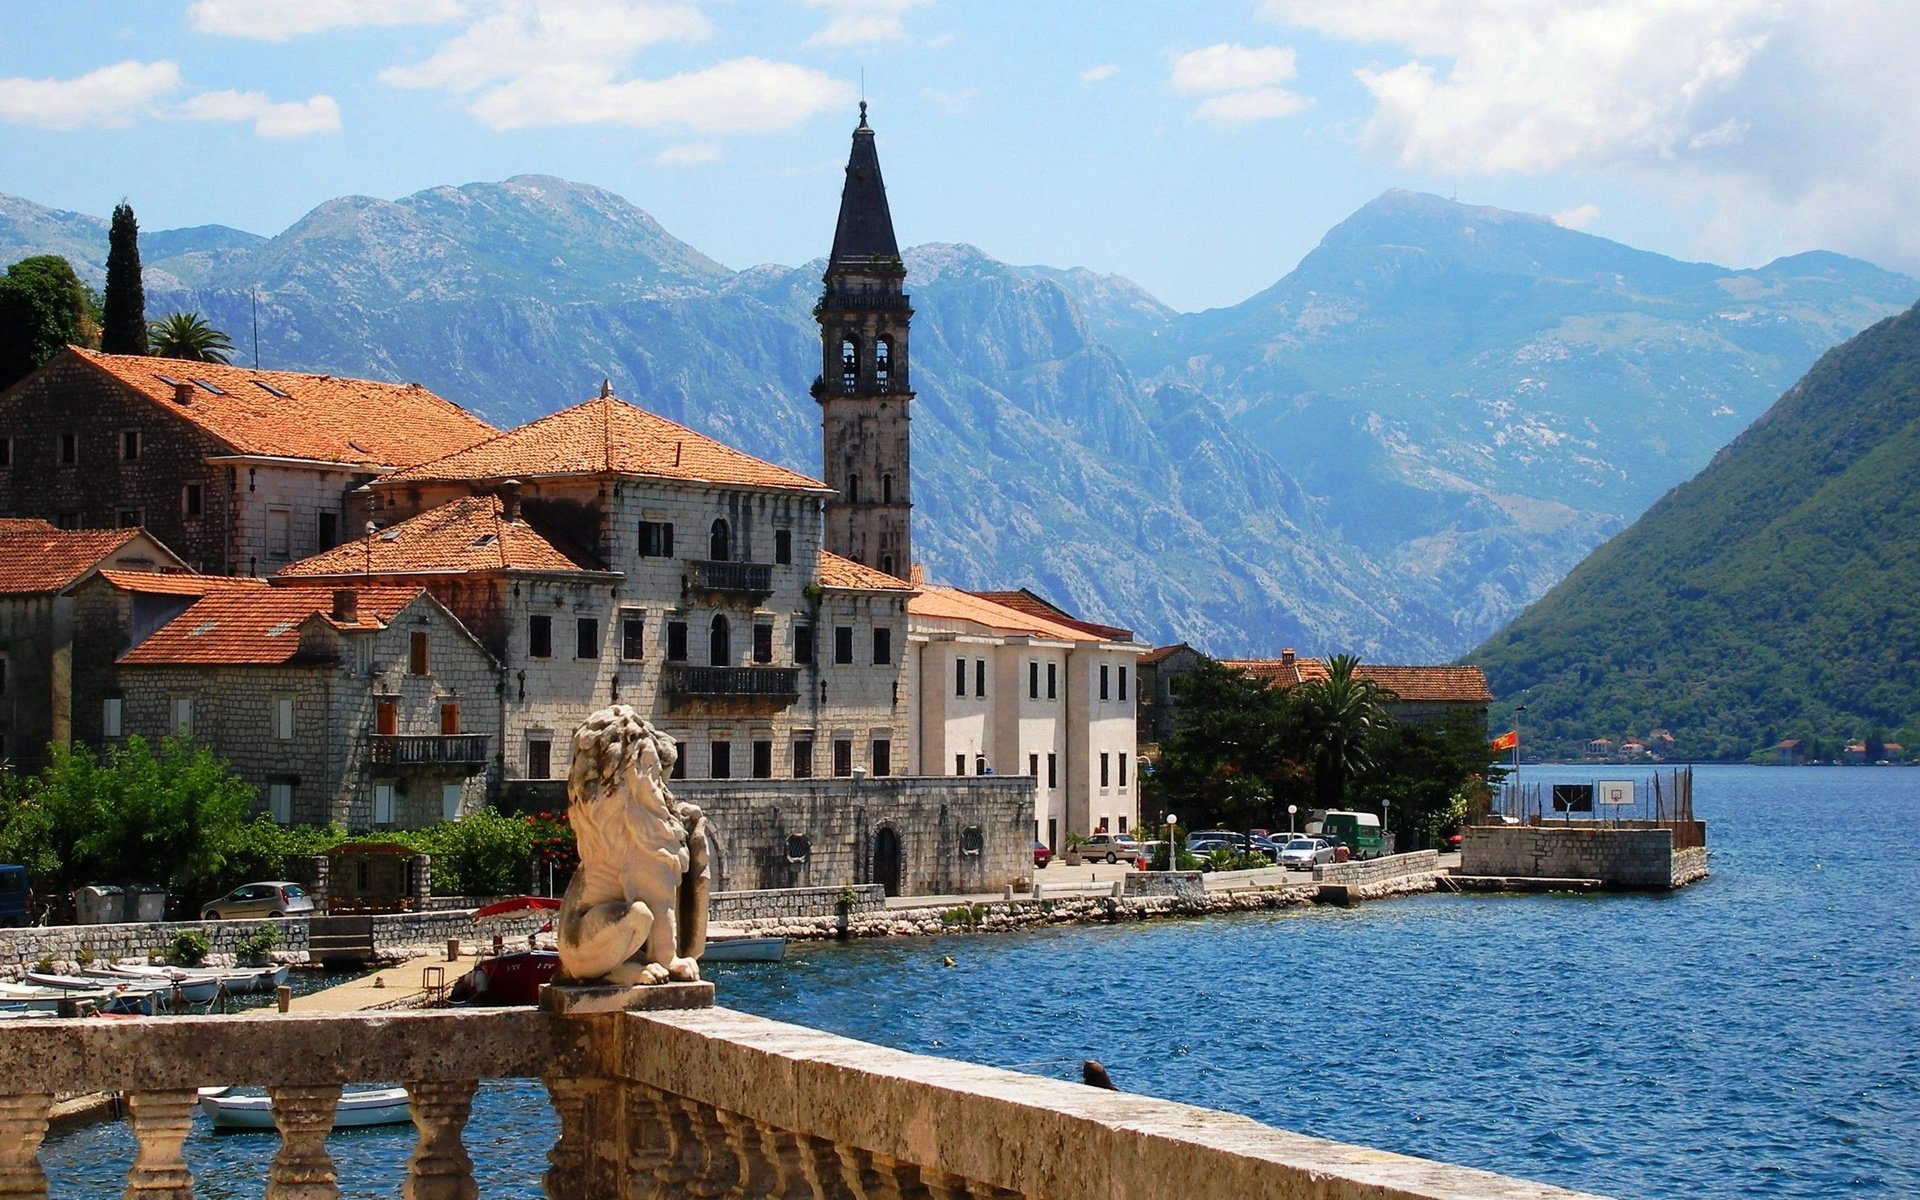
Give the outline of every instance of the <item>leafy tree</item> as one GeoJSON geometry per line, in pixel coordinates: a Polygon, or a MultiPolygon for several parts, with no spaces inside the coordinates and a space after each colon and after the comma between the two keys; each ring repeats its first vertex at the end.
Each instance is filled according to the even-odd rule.
{"type": "Polygon", "coordinates": [[[96,342],[99,328],[91,310],[91,296],[66,259],[56,256],[35,256],[14,263],[0,279],[0,388],[8,387],[31,373],[67,344],[90,345],[96,342]]]}
{"type": "MultiPolygon", "coordinates": [[[[1286,694],[1247,674],[1208,659],[1177,682],[1182,714],[1181,727],[1168,739],[1162,760],[1150,773],[1161,804],[1176,807],[1188,828],[1219,823],[1240,829],[1260,824],[1290,801],[1305,798],[1309,774],[1297,751],[1297,729],[1286,694]]],[[[1142,814],[1142,819],[1159,820],[1160,813],[1142,814]]]]}
{"type": "Polygon", "coordinates": [[[1358,657],[1339,654],[1328,661],[1328,676],[1299,684],[1294,698],[1305,737],[1311,747],[1316,801],[1321,808],[1340,807],[1351,779],[1371,766],[1371,747],[1377,733],[1390,723],[1384,704],[1393,697],[1373,681],[1357,676],[1358,657]]]}
{"type": "Polygon", "coordinates": [[[114,209],[110,231],[101,339],[101,350],[111,354],[144,355],[148,353],[148,329],[145,312],[145,301],[138,242],[138,225],[131,207],[123,202],[114,209]]]}
{"type": "Polygon", "coordinates": [[[1402,850],[1437,845],[1441,835],[1462,822],[1470,812],[1484,812],[1492,789],[1507,772],[1498,762],[1502,755],[1491,750],[1483,722],[1469,712],[1455,712],[1431,723],[1390,722],[1373,733],[1369,749],[1371,768],[1355,778],[1347,796],[1350,803],[1361,809],[1381,812],[1402,850]]]}
{"type": "Polygon", "coordinates": [[[200,314],[192,312],[178,312],[163,318],[151,325],[151,352],[158,357],[227,364],[233,345],[225,333],[211,326],[200,314]]]}

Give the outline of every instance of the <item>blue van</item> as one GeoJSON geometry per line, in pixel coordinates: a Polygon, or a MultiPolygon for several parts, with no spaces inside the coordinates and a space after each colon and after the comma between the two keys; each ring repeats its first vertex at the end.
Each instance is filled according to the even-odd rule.
{"type": "Polygon", "coordinates": [[[27,872],[25,866],[0,864],[0,927],[23,927],[29,923],[32,894],[28,885],[27,872]]]}

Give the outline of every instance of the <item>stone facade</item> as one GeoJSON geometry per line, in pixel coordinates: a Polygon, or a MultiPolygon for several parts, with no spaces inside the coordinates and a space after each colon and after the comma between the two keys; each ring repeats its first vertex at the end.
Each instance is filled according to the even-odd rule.
{"type": "Polygon", "coordinates": [[[1370,898],[1407,892],[1431,890],[1440,871],[1437,850],[1423,850],[1371,859],[1322,864],[1313,869],[1315,882],[1347,886],[1351,891],[1351,898],[1370,898]]]}
{"type": "Polygon", "coordinates": [[[1023,888],[1033,872],[1030,839],[1032,780],[1018,777],[956,779],[916,778],[792,781],[686,781],[673,784],[674,797],[700,805],[710,824],[715,846],[711,861],[714,891],[880,884],[889,895],[997,893],[1010,884],[1023,888]]]}
{"type": "Polygon", "coordinates": [[[1537,879],[1594,879],[1611,888],[1667,888],[1681,886],[1707,874],[1703,822],[1694,822],[1695,830],[1682,825],[1679,839],[1675,829],[1645,823],[1601,826],[1562,825],[1542,826],[1479,825],[1463,829],[1461,875],[1537,879]]]}

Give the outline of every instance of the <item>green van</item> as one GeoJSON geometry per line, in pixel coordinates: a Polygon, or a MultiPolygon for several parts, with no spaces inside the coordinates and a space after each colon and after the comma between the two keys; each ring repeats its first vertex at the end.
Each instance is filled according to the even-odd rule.
{"type": "Polygon", "coordinates": [[[1379,816],[1369,813],[1346,811],[1328,811],[1322,820],[1320,836],[1331,842],[1346,845],[1353,859],[1368,859],[1380,857],[1386,853],[1379,816]]]}

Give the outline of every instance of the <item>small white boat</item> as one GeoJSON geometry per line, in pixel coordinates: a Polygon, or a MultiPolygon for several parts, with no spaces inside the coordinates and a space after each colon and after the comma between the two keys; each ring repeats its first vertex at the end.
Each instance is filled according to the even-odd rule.
{"type": "Polygon", "coordinates": [[[24,975],[28,984],[65,993],[68,999],[97,1001],[104,1011],[152,1015],[156,1009],[165,1007],[171,990],[169,985],[155,981],[128,979],[118,982],[100,979],[29,971],[24,975]]]}
{"type": "Polygon", "coordinates": [[[90,996],[76,997],[76,993],[63,989],[42,987],[26,984],[0,982],[0,1003],[12,1008],[20,1008],[30,1011],[55,1012],[62,1001],[81,998],[103,1001],[111,997],[110,989],[102,989],[90,996]]]}
{"type": "Polygon", "coordinates": [[[725,936],[717,939],[710,936],[700,957],[702,962],[778,962],[783,960],[786,941],[784,937],[725,936]]]}
{"type": "Polygon", "coordinates": [[[219,974],[191,972],[177,968],[113,965],[80,969],[80,977],[110,983],[132,982],[158,985],[170,1001],[176,990],[182,1002],[198,1004],[207,1003],[216,998],[221,982],[219,974]]]}
{"type": "MultiPolygon", "coordinates": [[[[404,1087],[343,1092],[336,1108],[333,1129],[409,1123],[411,1119],[408,1094],[404,1087]]],[[[217,1129],[244,1129],[267,1130],[275,1128],[270,1097],[263,1095],[235,1095],[230,1087],[198,1089],[198,1103],[217,1129]]]]}

